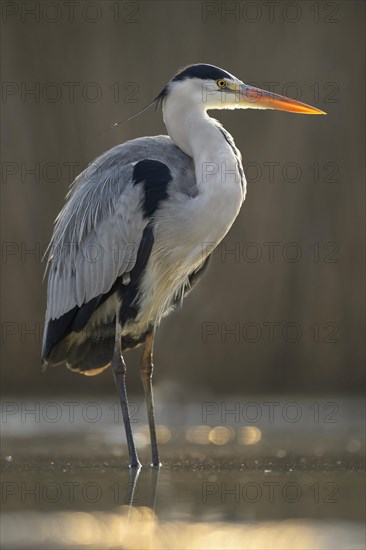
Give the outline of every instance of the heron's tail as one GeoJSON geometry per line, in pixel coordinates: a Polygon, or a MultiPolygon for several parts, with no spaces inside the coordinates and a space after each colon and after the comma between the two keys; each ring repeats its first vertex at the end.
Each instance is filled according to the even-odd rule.
{"type": "MultiPolygon", "coordinates": [[[[97,375],[110,366],[113,356],[115,341],[115,319],[106,324],[95,326],[90,323],[86,325],[85,329],[79,332],[71,332],[62,340],[52,347],[48,355],[43,358],[43,366],[54,366],[65,364],[71,370],[89,376],[97,375]]],[[[138,338],[132,338],[124,336],[121,341],[123,351],[135,348],[142,344],[145,340],[150,328],[138,338]]]]}
{"type": "Polygon", "coordinates": [[[43,358],[43,364],[53,366],[64,364],[71,370],[83,374],[90,376],[98,374],[107,368],[110,364],[112,359],[114,347],[114,336],[115,324],[113,322],[95,330],[92,326],[85,327],[88,331],[75,332],[71,332],[62,340],[53,346],[49,354],[43,358]]]}

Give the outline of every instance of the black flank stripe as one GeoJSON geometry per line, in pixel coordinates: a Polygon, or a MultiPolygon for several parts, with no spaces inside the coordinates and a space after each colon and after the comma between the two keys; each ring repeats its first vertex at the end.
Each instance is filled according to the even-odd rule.
{"type": "Polygon", "coordinates": [[[118,291],[122,298],[122,307],[120,311],[120,319],[123,326],[127,321],[135,318],[138,313],[138,305],[137,300],[140,288],[140,282],[150,256],[154,240],[153,228],[151,224],[148,224],[144,230],[137,255],[135,266],[133,268],[130,273],[130,282],[127,286],[119,285],[118,291]]]}

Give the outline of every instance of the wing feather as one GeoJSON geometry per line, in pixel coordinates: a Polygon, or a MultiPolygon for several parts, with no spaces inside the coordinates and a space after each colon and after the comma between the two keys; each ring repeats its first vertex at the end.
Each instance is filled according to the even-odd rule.
{"type": "Polygon", "coordinates": [[[141,205],[143,190],[132,181],[132,164],[118,165],[118,170],[111,167],[97,167],[94,162],[94,167],[86,169],[78,178],[69,194],[67,203],[57,219],[50,246],[47,311],[45,320],[58,318],[77,305],[79,307],[96,297],[109,291],[117,278],[133,269],[144,229],[149,221],[142,216],[141,205]]]}
{"type": "Polygon", "coordinates": [[[176,147],[167,136],[156,136],[136,139],[117,146],[105,153],[89,165],[73,182],[67,195],[67,202],[56,219],[54,231],[49,247],[48,268],[49,272],[46,320],[58,318],[75,307],[109,291],[117,277],[132,270],[136,262],[137,254],[144,230],[150,220],[145,218],[141,206],[143,199],[143,191],[141,185],[134,185],[132,178],[134,165],[144,159],[161,160],[169,166],[173,176],[171,189],[194,197],[197,193],[192,160],[176,147]],[[97,257],[94,262],[84,256],[92,251],[93,242],[97,257]]]}

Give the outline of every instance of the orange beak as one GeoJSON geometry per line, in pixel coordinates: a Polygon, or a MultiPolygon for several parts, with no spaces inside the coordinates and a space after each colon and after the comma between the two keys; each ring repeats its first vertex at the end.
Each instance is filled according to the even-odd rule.
{"type": "Polygon", "coordinates": [[[269,109],[278,110],[302,114],[310,114],[323,115],[327,114],[323,111],[311,106],[293,99],[264,90],[244,84],[240,84],[234,91],[237,95],[238,101],[244,106],[248,108],[269,109]]]}

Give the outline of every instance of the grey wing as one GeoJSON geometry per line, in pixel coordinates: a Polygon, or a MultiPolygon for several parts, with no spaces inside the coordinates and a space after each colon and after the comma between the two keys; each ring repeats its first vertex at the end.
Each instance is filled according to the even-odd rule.
{"type": "Polygon", "coordinates": [[[51,241],[48,265],[49,272],[46,320],[58,318],[76,306],[80,306],[97,296],[107,293],[117,278],[133,269],[144,230],[149,222],[149,206],[145,203],[150,201],[155,209],[164,196],[168,183],[172,186],[172,190],[190,196],[195,196],[197,192],[192,160],[176,147],[167,136],[156,136],[135,139],[113,148],[105,153],[88,166],[75,180],[67,196],[67,202],[57,218],[53,236],[51,241]],[[142,165],[143,179],[147,180],[147,186],[136,185],[134,168],[142,165]]]}
{"type": "Polygon", "coordinates": [[[108,292],[118,277],[129,272],[135,264],[138,250],[144,230],[149,220],[144,217],[141,206],[143,192],[140,186],[134,185],[132,174],[134,164],[126,164],[124,160],[120,163],[115,163],[108,167],[97,161],[86,169],[76,180],[68,196],[68,200],[57,219],[53,236],[51,241],[48,265],[49,271],[46,321],[58,318],[76,306],[80,307],[95,297],[108,292]]]}

